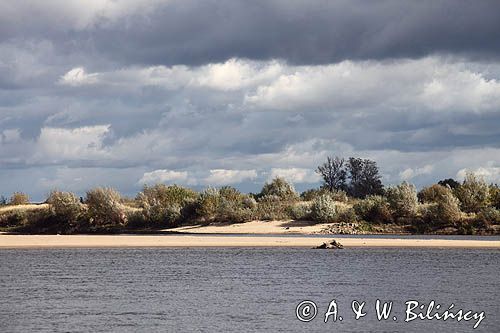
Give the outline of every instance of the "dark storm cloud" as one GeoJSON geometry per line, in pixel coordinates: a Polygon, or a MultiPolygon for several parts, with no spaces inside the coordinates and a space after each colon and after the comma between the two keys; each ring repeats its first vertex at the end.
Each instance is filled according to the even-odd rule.
{"type": "Polygon", "coordinates": [[[116,1],[52,0],[0,2],[0,183],[5,193],[23,189],[40,198],[53,187],[81,192],[93,185],[111,185],[129,193],[139,189],[145,175],[164,182],[180,181],[202,187],[209,184],[205,179],[233,179],[241,189],[256,191],[269,176],[278,169],[297,174],[297,183],[311,184],[316,166],[329,154],[369,157],[379,161],[387,183],[408,179],[422,186],[442,177],[453,177],[465,168],[485,167],[491,181],[500,180],[500,115],[500,1],[314,1],[172,0],[116,1]]]}
{"type": "Polygon", "coordinates": [[[206,1],[178,0],[161,5],[148,15],[129,16],[110,24],[97,24],[95,28],[78,34],[79,40],[85,41],[82,46],[92,45],[96,51],[125,63],[156,64],[198,64],[223,61],[232,57],[238,57],[262,60],[273,58],[279,58],[295,64],[320,64],[336,62],[346,59],[380,59],[406,57],[415,58],[438,53],[459,55],[476,59],[497,59],[500,52],[500,1],[489,1],[412,1],[391,0],[387,1],[269,1],[218,0],[206,1]]]}

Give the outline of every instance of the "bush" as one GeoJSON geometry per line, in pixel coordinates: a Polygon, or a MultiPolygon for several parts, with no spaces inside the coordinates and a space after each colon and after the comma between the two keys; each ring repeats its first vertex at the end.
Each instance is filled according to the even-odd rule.
{"type": "Polygon", "coordinates": [[[10,227],[22,225],[27,223],[27,215],[25,211],[17,210],[13,210],[13,211],[6,213],[1,214],[0,217],[0,227],[10,227]]]}
{"type": "Polygon", "coordinates": [[[291,218],[288,214],[289,204],[281,200],[281,198],[275,195],[265,195],[267,196],[260,197],[257,206],[255,213],[255,218],[262,220],[279,220],[291,218]]]}
{"type": "Polygon", "coordinates": [[[298,195],[295,190],[292,184],[288,182],[283,178],[278,177],[273,179],[271,183],[265,183],[260,194],[260,197],[269,196],[274,196],[278,197],[281,201],[293,201],[298,200],[298,195]]]}
{"type": "Polygon", "coordinates": [[[138,193],[136,200],[141,208],[142,208],[145,219],[151,226],[158,227],[172,227],[177,226],[182,217],[181,210],[188,204],[194,202],[197,196],[196,192],[176,185],[168,186],[162,184],[158,184],[150,187],[145,185],[142,192],[138,193]]]}
{"type": "Polygon", "coordinates": [[[132,229],[143,228],[147,226],[148,225],[148,221],[146,219],[145,215],[142,210],[130,210],[126,212],[126,225],[127,227],[132,229]]]}
{"type": "Polygon", "coordinates": [[[120,194],[112,188],[96,188],[87,192],[86,202],[88,207],[88,214],[90,219],[91,225],[98,227],[108,225],[108,224],[117,226],[125,224],[126,220],[126,216],[124,208],[120,201],[121,201],[120,194]]]}
{"type": "Polygon", "coordinates": [[[493,184],[489,186],[489,193],[490,205],[495,208],[498,209],[500,209],[500,188],[497,184],[493,184]]]}
{"type": "Polygon", "coordinates": [[[359,218],[355,211],[351,206],[350,208],[344,209],[339,209],[336,217],[336,221],[341,222],[350,223],[354,223],[359,222],[359,218]]]}
{"type": "Polygon", "coordinates": [[[308,220],[310,219],[311,211],[311,205],[307,202],[301,202],[299,203],[290,205],[288,208],[288,216],[293,219],[296,220],[308,220]]]}
{"type": "Polygon", "coordinates": [[[388,188],[386,192],[386,196],[391,209],[396,217],[413,217],[416,213],[418,205],[418,200],[416,190],[414,185],[404,182],[399,185],[392,187],[388,188]]]}
{"type": "Polygon", "coordinates": [[[365,221],[368,222],[380,224],[381,223],[392,223],[393,221],[388,201],[385,197],[374,195],[376,196],[369,196],[362,200],[360,200],[354,204],[353,209],[356,215],[365,221]]]}
{"type": "Polygon", "coordinates": [[[68,192],[52,191],[46,201],[49,205],[50,212],[55,215],[57,219],[73,224],[79,219],[84,211],[84,206],[80,203],[79,198],[75,196],[75,194],[68,192]]]}
{"type": "Polygon", "coordinates": [[[195,206],[195,217],[206,222],[210,221],[227,222],[243,222],[252,219],[254,214],[254,210],[257,205],[256,201],[252,197],[243,194],[233,187],[226,186],[219,189],[209,188],[202,192],[199,196],[195,206]]]}
{"type": "Polygon", "coordinates": [[[221,199],[220,193],[217,189],[213,188],[208,188],[201,192],[197,200],[196,209],[196,215],[206,221],[213,220],[216,218],[220,203],[221,199]]]}
{"type": "Polygon", "coordinates": [[[462,210],[468,213],[475,212],[479,212],[482,208],[487,207],[489,190],[487,185],[482,178],[477,176],[471,172],[467,172],[466,176],[463,183],[456,189],[456,195],[460,202],[462,210]]]}
{"type": "Polygon", "coordinates": [[[342,202],[346,202],[348,201],[348,197],[345,191],[340,190],[336,190],[330,191],[324,188],[319,188],[321,189],[310,189],[305,191],[301,193],[300,198],[305,201],[312,201],[318,197],[324,195],[328,195],[335,201],[342,202]]]}
{"type": "Polygon", "coordinates": [[[483,209],[476,215],[476,220],[480,222],[480,226],[481,225],[485,227],[492,225],[490,224],[494,224],[496,225],[500,224],[500,210],[496,209],[492,207],[488,207],[483,209]]]}
{"type": "Polygon", "coordinates": [[[323,195],[316,198],[313,202],[311,208],[311,216],[314,221],[323,222],[331,222],[335,221],[336,216],[337,212],[337,207],[334,200],[328,195],[323,195]]]}
{"type": "Polygon", "coordinates": [[[423,188],[418,194],[418,198],[421,203],[434,203],[438,201],[441,196],[445,195],[449,188],[438,184],[433,184],[433,185],[426,187],[423,188]]]}
{"type": "Polygon", "coordinates": [[[20,192],[15,192],[11,197],[9,203],[11,205],[24,205],[29,204],[29,197],[27,194],[20,192]]]}
{"type": "Polygon", "coordinates": [[[436,202],[429,206],[423,209],[422,215],[427,222],[434,225],[439,224],[444,225],[448,224],[459,225],[461,218],[461,212],[459,207],[459,203],[458,199],[454,196],[451,190],[447,188],[447,191],[438,197],[436,202]]]}

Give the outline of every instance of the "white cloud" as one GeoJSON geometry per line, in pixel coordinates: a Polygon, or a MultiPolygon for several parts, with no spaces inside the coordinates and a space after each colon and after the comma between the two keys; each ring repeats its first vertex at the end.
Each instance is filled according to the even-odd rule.
{"type": "Polygon", "coordinates": [[[215,89],[230,91],[254,86],[271,80],[278,76],[283,70],[282,66],[278,61],[262,62],[250,61],[238,59],[231,59],[223,63],[215,64],[211,64],[201,67],[197,73],[193,83],[215,89]]]}
{"type": "Polygon", "coordinates": [[[98,82],[98,74],[94,73],[88,74],[83,67],[78,67],[72,69],[60,78],[59,82],[64,85],[74,86],[78,86],[94,84],[98,82]]]}
{"type": "Polygon", "coordinates": [[[176,171],[170,170],[160,169],[151,172],[147,172],[143,174],[142,178],[140,179],[138,183],[143,184],[151,184],[171,182],[172,183],[186,183],[188,180],[188,171],[176,171]]]}
{"type": "Polygon", "coordinates": [[[271,180],[277,177],[281,177],[293,183],[317,183],[320,179],[319,175],[314,172],[314,170],[303,168],[272,168],[269,176],[268,180],[271,180]]]}
{"type": "Polygon", "coordinates": [[[16,129],[7,129],[0,132],[0,144],[18,143],[21,139],[21,134],[19,129],[15,128],[16,129]]]}
{"type": "Polygon", "coordinates": [[[286,110],[321,109],[330,109],[338,111],[355,109],[359,112],[381,108],[398,110],[412,108],[423,108],[430,110],[455,112],[456,111],[468,111],[479,112],[500,107],[500,84],[498,80],[485,78],[482,73],[475,72],[460,63],[448,63],[436,57],[429,57],[422,59],[383,63],[370,61],[355,62],[348,61],[327,65],[290,67],[269,84],[259,86],[254,93],[247,94],[245,102],[250,106],[286,110]]]}
{"type": "Polygon", "coordinates": [[[210,185],[226,185],[231,184],[240,183],[246,180],[251,180],[256,178],[257,174],[256,170],[236,170],[218,169],[210,170],[210,175],[204,179],[205,184],[210,185]]]}
{"type": "Polygon", "coordinates": [[[468,168],[464,168],[459,170],[456,175],[458,179],[462,181],[465,177],[466,173],[469,171],[473,172],[476,175],[483,178],[486,182],[496,183],[500,183],[500,167],[492,166],[485,166],[487,167],[468,168]]]}
{"type": "Polygon", "coordinates": [[[37,152],[33,158],[36,161],[52,161],[50,162],[69,160],[77,160],[81,161],[93,159],[99,160],[108,157],[106,152],[103,148],[103,142],[104,136],[109,130],[109,125],[99,125],[97,126],[89,126],[72,129],[60,128],[55,128],[45,127],[41,129],[40,135],[36,144],[37,148],[37,152]]]}
{"type": "Polygon", "coordinates": [[[431,165],[425,165],[425,166],[417,168],[408,168],[404,170],[399,173],[401,180],[406,181],[410,180],[418,176],[431,174],[434,169],[435,168],[431,165]]]}

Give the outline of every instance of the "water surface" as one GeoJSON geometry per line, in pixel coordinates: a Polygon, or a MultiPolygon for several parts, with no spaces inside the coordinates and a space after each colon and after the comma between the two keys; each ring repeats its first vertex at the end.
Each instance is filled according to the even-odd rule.
{"type": "Polygon", "coordinates": [[[395,331],[400,332],[438,331],[443,332],[471,332],[474,322],[415,321],[404,324],[404,302],[411,299],[426,302],[434,300],[447,308],[451,302],[466,310],[485,311],[486,317],[475,332],[500,332],[500,250],[442,249],[382,249],[358,248],[333,251],[287,248],[257,249],[215,248],[205,249],[17,249],[0,251],[0,332],[321,332],[395,331]],[[318,316],[309,323],[300,322],[295,315],[296,304],[305,299],[314,301],[318,307],[318,316]],[[374,312],[375,299],[394,302],[393,314],[398,320],[377,321],[374,312]],[[343,321],[323,323],[322,318],[331,299],[336,299],[343,321]],[[366,301],[367,316],[356,321],[350,308],[351,300],[366,301]]]}

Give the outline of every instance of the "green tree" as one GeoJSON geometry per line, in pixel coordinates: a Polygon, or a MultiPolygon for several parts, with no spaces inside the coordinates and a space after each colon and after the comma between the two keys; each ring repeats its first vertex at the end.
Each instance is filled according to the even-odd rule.
{"type": "Polygon", "coordinates": [[[371,160],[351,157],[348,161],[347,167],[350,183],[348,186],[348,194],[358,198],[363,198],[369,195],[379,195],[383,194],[383,186],[381,181],[381,177],[376,162],[371,160]]]}

